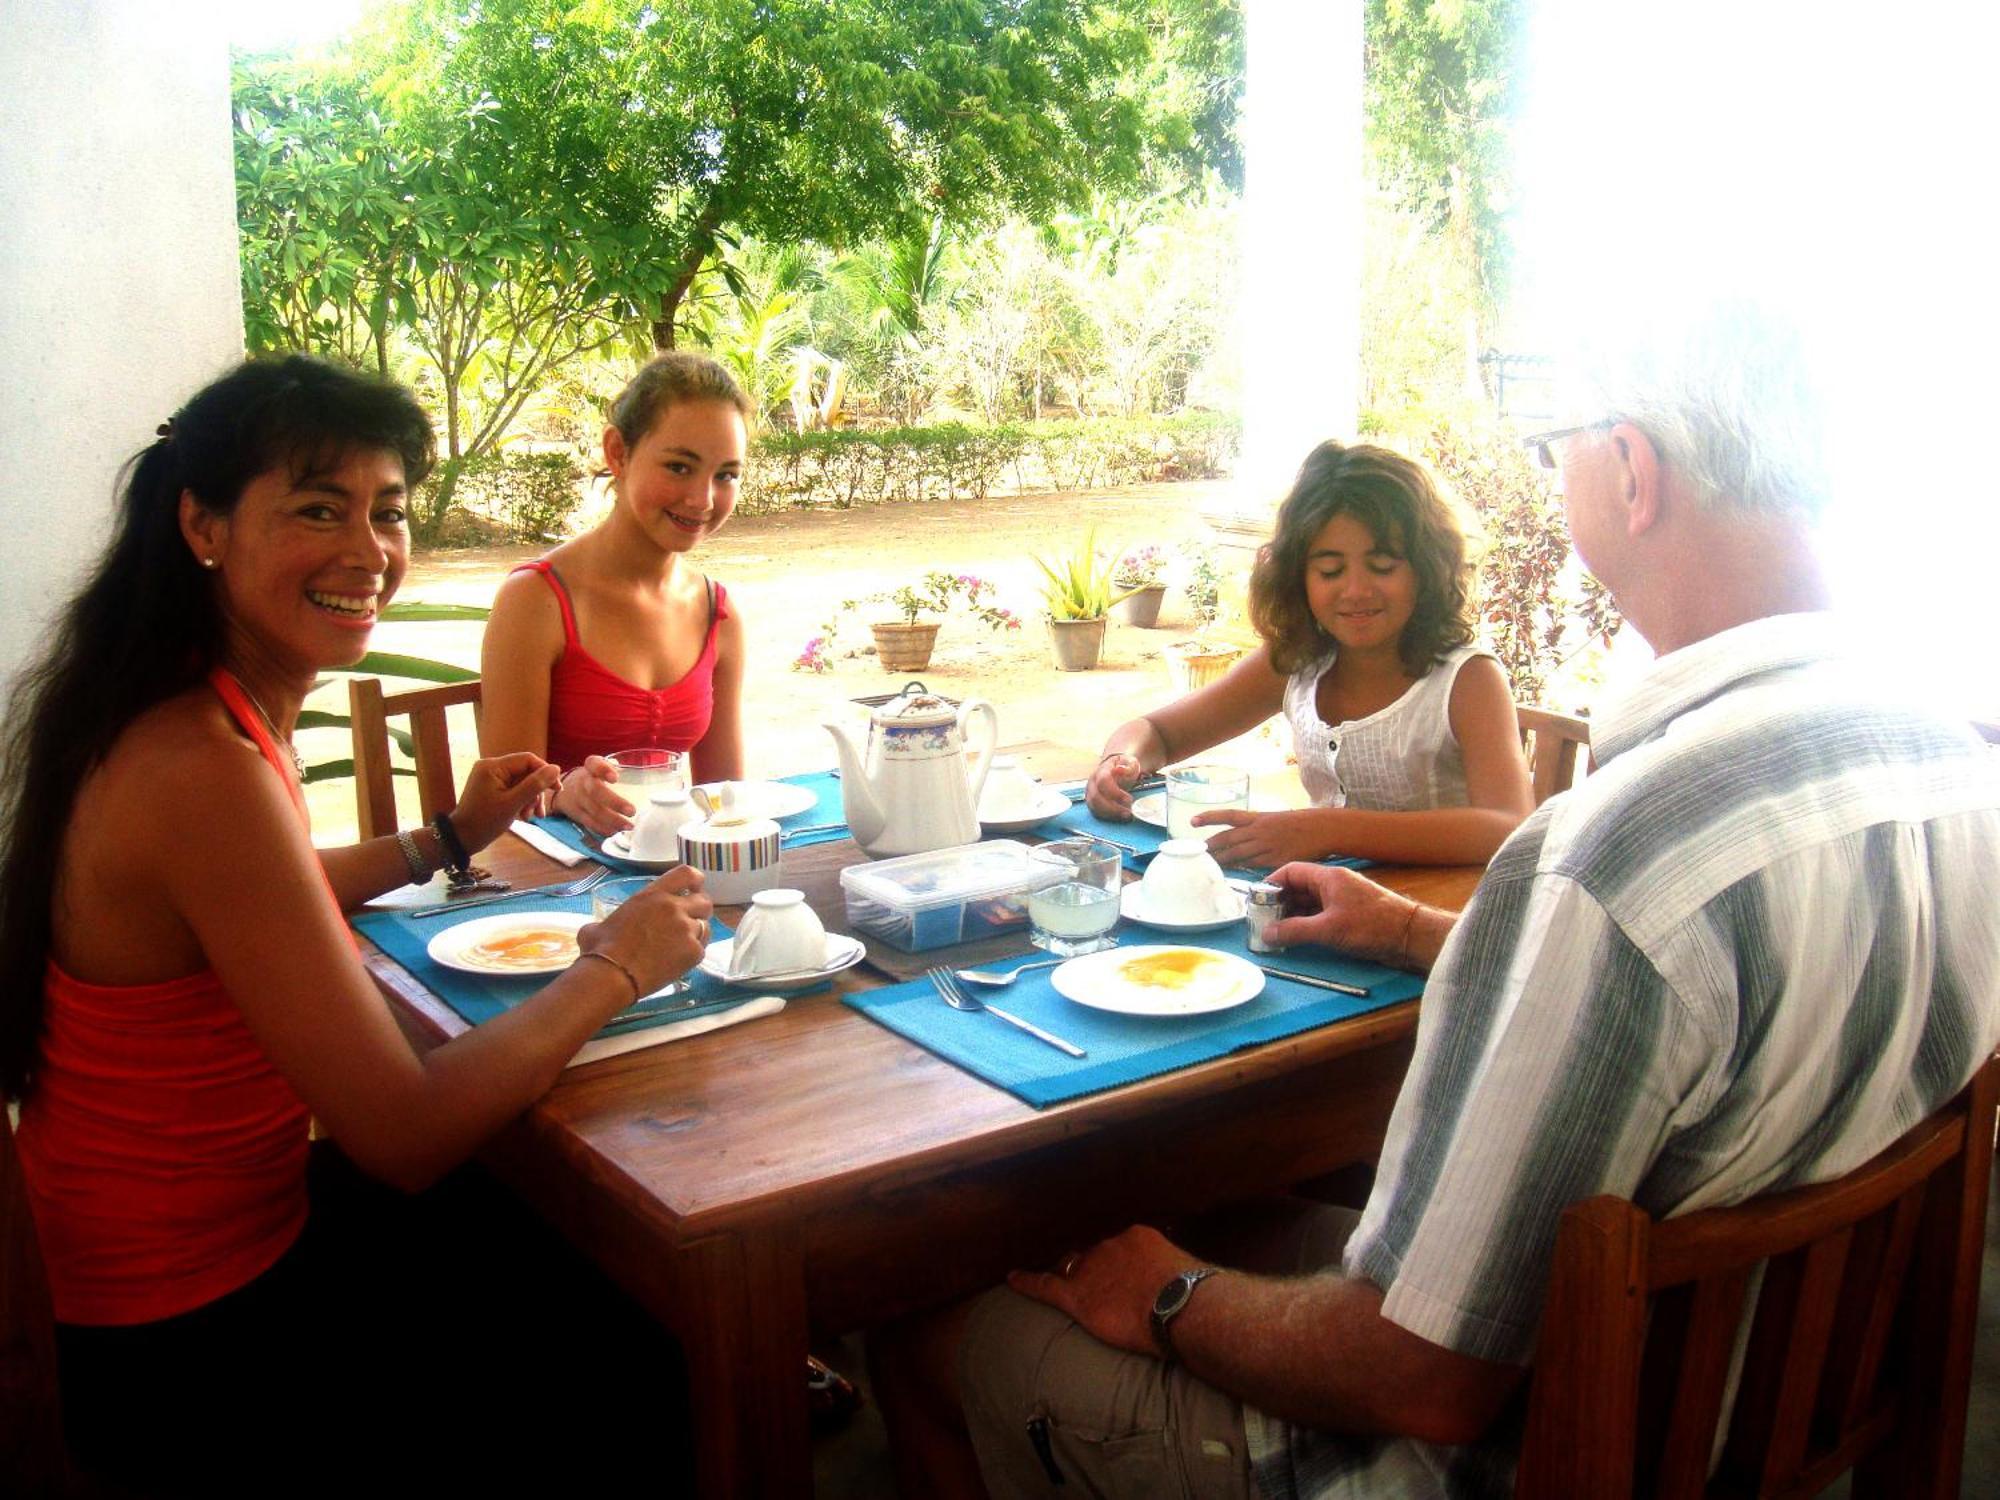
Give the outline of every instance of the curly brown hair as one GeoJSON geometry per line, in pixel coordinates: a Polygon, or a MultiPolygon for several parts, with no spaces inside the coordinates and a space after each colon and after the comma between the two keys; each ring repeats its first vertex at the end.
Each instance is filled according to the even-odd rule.
{"type": "Polygon", "coordinates": [[[1320,531],[1336,516],[1349,515],[1365,525],[1381,548],[1410,561],[1417,581],[1415,608],[1399,640],[1399,656],[1411,676],[1423,676],[1448,652],[1473,640],[1474,622],[1469,593],[1472,571],[1460,517],[1423,466],[1395,452],[1367,444],[1346,445],[1330,440],[1319,444],[1307,457],[1278,513],[1273,538],[1261,549],[1249,583],[1249,617],[1266,646],[1274,669],[1288,675],[1318,660],[1328,650],[1328,637],[1308,607],[1304,581],[1307,553],[1320,531]]]}

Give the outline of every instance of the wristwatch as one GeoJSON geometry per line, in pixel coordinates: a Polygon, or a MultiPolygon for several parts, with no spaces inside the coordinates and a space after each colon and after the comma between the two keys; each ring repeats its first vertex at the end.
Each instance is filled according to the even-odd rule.
{"type": "Polygon", "coordinates": [[[1154,1299],[1150,1314],[1150,1330],[1163,1359],[1170,1363],[1175,1362],[1177,1357],[1172,1341],[1169,1324],[1187,1306],[1197,1285],[1205,1279],[1216,1274],[1218,1267],[1201,1267],[1179,1272],[1164,1285],[1154,1299]]]}

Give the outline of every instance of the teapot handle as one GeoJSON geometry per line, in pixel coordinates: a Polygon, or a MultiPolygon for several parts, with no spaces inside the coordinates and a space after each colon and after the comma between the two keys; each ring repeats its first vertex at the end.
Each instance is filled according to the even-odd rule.
{"type": "Polygon", "coordinates": [[[997,713],[986,700],[972,699],[962,704],[958,718],[959,731],[969,741],[973,739],[966,722],[976,715],[984,717],[984,734],[978,740],[968,772],[968,783],[973,805],[977,807],[991,762],[997,746],[997,713]]]}

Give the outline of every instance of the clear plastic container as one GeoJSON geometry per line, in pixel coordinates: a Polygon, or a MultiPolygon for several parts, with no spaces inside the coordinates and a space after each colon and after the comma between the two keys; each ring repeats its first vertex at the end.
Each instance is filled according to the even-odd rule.
{"type": "Polygon", "coordinates": [[[992,840],[844,868],[840,873],[848,925],[907,952],[922,951],[1027,928],[1026,893],[1066,878],[1061,867],[1030,860],[1027,845],[1011,840],[992,840]]]}

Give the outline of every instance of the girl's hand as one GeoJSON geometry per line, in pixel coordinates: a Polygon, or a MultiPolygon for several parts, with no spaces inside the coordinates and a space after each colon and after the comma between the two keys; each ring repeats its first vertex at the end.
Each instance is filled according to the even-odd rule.
{"type": "Polygon", "coordinates": [[[1208,842],[1209,853],[1224,867],[1254,868],[1279,866],[1295,860],[1318,859],[1331,851],[1325,830],[1311,809],[1260,813],[1235,810],[1219,810],[1195,815],[1191,821],[1195,826],[1229,825],[1208,842]]]}
{"type": "Polygon", "coordinates": [[[600,952],[624,965],[638,982],[642,996],[685,974],[699,962],[707,946],[712,901],[702,892],[703,874],[686,866],[677,866],[662,875],[645,889],[622,904],[603,921],[584,925],[577,933],[580,952],[600,952]]]}
{"type": "Polygon", "coordinates": [[[1115,821],[1131,820],[1133,799],[1127,787],[1144,774],[1140,762],[1131,755],[1120,752],[1106,755],[1092,772],[1086,788],[1086,806],[1096,815],[1115,821]]]}
{"type": "Polygon", "coordinates": [[[586,758],[585,764],[564,776],[554,799],[554,811],[566,816],[586,830],[602,838],[634,827],[635,807],[611,788],[618,778],[617,767],[606,758],[594,755],[586,758]]]}
{"type": "Polygon", "coordinates": [[[475,761],[450,817],[452,825],[468,852],[481,851],[558,784],[559,770],[530,752],[517,753],[475,761]]]}

